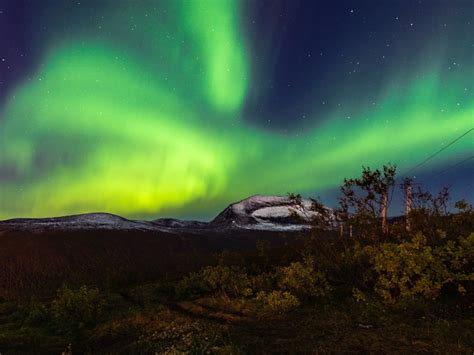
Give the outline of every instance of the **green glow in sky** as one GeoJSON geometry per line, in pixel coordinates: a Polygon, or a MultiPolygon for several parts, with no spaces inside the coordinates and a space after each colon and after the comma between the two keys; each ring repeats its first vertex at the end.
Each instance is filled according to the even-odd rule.
{"type": "MultiPolygon", "coordinates": [[[[465,92],[472,84],[467,71],[447,77],[441,75],[440,65],[423,66],[411,80],[390,79],[377,102],[362,109],[354,116],[346,109],[335,109],[326,116],[323,124],[307,129],[305,133],[287,135],[263,130],[246,124],[242,112],[248,88],[251,84],[249,54],[239,25],[238,4],[231,1],[193,1],[173,2],[174,15],[164,24],[153,18],[142,20],[137,29],[140,37],[121,38],[120,29],[113,29],[116,18],[109,19],[111,35],[58,40],[43,59],[42,65],[10,95],[1,113],[0,130],[0,166],[8,168],[13,177],[0,183],[0,219],[21,216],[46,216],[103,211],[129,216],[158,216],[164,211],[174,211],[179,215],[211,215],[220,207],[255,193],[284,194],[290,191],[311,191],[335,188],[344,177],[356,174],[362,165],[375,166],[391,161],[407,168],[425,158],[427,153],[439,149],[440,143],[461,134],[473,126],[474,102],[465,92]],[[122,47],[119,43],[133,44],[139,38],[146,42],[145,49],[135,51],[122,47]]],[[[451,155],[466,155],[472,148],[472,140],[465,140],[453,148],[451,155]]],[[[135,16],[145,16],[138,9],[135,16]]]]}

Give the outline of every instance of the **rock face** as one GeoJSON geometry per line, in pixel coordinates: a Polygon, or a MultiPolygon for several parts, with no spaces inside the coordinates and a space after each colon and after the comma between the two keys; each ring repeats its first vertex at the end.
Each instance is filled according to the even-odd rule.
{"type": "Polygon", "coordinates": [[[219,214],[215,219],[210,222],[210,226],[217,226],[221,227],[225,226],[235,228],[258,229],[290,230],[303,229],[309,227],[310,220],[316,216],[315,212],[311,210],[311,200],[303,200],[300,206],[295,205],[294,201],[287,197],[279,196],[269,196],[255,195],[236,203],[232,204],[219,214]]]}

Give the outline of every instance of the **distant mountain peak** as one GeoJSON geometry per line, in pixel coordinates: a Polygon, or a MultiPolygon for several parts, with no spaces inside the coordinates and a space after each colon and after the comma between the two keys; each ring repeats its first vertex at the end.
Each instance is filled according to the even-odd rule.
{"type": "Polygon", "coordinates": [[[309,226],[311,218],[316,217],[316,212],[311,210],[311,201],[307,199],[302,199],[301,205],[297,206],[294,200],[286,196],[277,196],[255,195],[230,205],[211,221],[209,225],[218,226],[226,226],[239,228],[262,229],[279,229],[283,230],[298,229],[303,229],[309,226]]]}

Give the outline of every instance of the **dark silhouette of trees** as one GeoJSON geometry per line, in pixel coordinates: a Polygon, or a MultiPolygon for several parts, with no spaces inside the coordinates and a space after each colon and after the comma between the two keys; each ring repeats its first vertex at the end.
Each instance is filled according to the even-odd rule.
{"type": "Polygon", "coordinates": [[[395,182],[396,166],[389,164],[383,166],[382,170],[378,169],[373,170],[369,167],[363,167],[361,178],[355,178],[345,179],[341,188],[342,195],[339,199],[339,208],[335,210],[338,221],[344,226],[346,230],[352,227],[356,231],[363,231],[363,237],[367,237],[375,239],[382,235],[386,235],[388,231],[385,218],[387,211],[389,199],[389,193],[395,182]]]}

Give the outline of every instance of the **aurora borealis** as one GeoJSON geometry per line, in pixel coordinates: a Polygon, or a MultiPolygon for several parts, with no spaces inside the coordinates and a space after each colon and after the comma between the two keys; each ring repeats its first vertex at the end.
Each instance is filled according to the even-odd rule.
{"type": "MultiPolygon", "coordinates": [[[[345,177],[359,173],[361,166],[376,166],[393,161],[402,173],[474,126],[474,2],[466,0],[396,1],[245,1],[217,0],[77,1],[1,0],[0,5],[0,218],[53,216],[96,211],[116,213],[128,217],[157,217],[162,215],[210,217],[229,203],[254,194],[283,194],[291,192],[329,196],[345,177]]],[[[468,135],[415,173],[430,186],[450,183],[455,193],[473,201],[473,160],[431,181],[429,176],[473,155],[474,135],[468,135]]]]}

